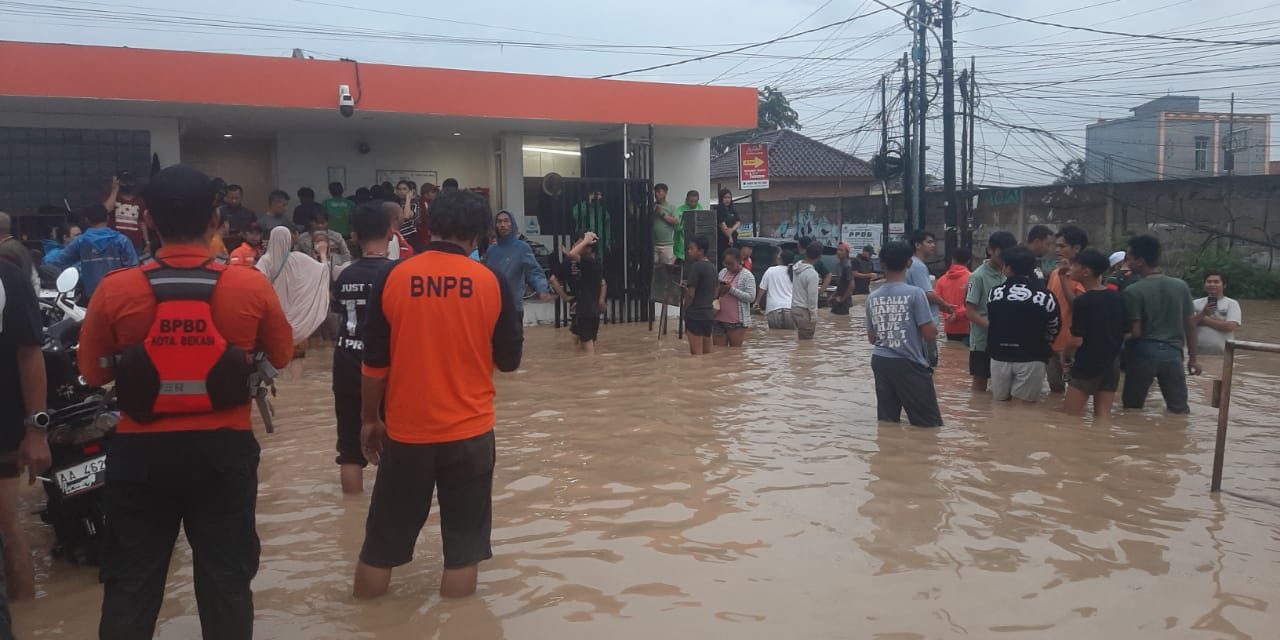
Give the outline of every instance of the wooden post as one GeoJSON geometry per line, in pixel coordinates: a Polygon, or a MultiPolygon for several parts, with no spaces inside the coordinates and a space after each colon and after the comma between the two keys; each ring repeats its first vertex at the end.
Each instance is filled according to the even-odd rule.
{"type": "Polygon", "coordinates": [[[1221,488],[1225,454],[1226,440],[1233,372],[1235,344],[1229,340],[1225,347],[1221,385],[1221,389],[1218,401],[1219,406],[1212,478],[1211,485],[1211,492],[1219,492],[1221,488]]]}

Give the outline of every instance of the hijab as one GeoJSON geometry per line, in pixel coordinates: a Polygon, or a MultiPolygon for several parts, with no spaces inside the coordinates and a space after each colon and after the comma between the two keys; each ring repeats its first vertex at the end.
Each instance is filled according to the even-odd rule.
{"type": "Polygon", "coordinates": [[[303,253],[292,251],[292,233],[285,225],[272,229],[266,252],[255,265],[269,279],[278,296],[287,319],[293,331],[293,340],[295,344],[308,338],[318,329],[327,317],[329,305],[329,268],[303,253]]]}

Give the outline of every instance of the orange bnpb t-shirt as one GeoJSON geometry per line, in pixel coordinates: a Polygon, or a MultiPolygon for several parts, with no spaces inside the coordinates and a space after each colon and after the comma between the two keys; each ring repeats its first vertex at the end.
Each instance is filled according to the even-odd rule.
{"type": "Polygon", "coordinates": [[[495,424],[493,368],[509,372],[518,368],[522,352],[522,320],[510,287],[490,268],[467,257],[460,246],[437,241],[427,246],[425,251],[388,269],[370,297],[364,340],[364,376],[387,378],[384,406],[388,437],[398,442],[412,444],[454,442],[489,432],[495,424]]]}

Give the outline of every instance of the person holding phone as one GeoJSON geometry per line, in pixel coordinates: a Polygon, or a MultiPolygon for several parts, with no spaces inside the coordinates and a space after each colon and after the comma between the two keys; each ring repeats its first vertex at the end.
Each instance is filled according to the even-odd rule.
{"type": "Polygon", "coordinates": [[[1225,278],[1220,271],[1211,270],[1206,273],[1203,285],[1206,296],[1193,301],[1196,314],[1197,331],[1199,354],[1219,355],[1225,351],[1226,341],[1234,338],[1234,331],[1240,328],[1242,321],[1241,307],[1237,301],[1224,296],[1225,278]]]}

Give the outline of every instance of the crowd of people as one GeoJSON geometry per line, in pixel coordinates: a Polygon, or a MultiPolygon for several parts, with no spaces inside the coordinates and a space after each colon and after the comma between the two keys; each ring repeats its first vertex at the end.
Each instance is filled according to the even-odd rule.
{"type": "MultiPolygon", "coordinates": [[[[1200,375],[1199,355],[1220,354],[1243,320],[1238,302],[1224,295],[1226,280],[1220,271],[1208,271],[1202,284],[1207,296],[1193,300],[1189,285],[1161,270],[1162,246],[1153,235],[1130,237],[1125,250],[1106,254],[1090,247],[1087,232],[1071,224],[1056,231],[1036,224],[1021,245],[1011,233],[999,230],[988,237],[985,260],[970,272],[971,251],[958,247],[941,277],[931,276],[926,262],[936,253],[937,238],[928,230],[914,230],[904,242],[890,242],[880,249],[880,273],[871,268],[872,246],[853,258],[846,243],[837,247],[838,280],[828,299],[832,315],[848,314],[853,294],[867,292],[873,279],[884,282],[865,298],[866,333],[873,347],[872,361],[880,420],[898,422],[904,409],[912,425],[930,427],[943,424],[932,381],[940,341],[960,342],[969,348],[968,370],[974,392],[990,392],[997,401],[1044,402],[1046,392],[1063,395],[1063,409],[1082,415],[1091,399],[1095,416],[1109,416],[1117,391],[1124,409],[1142,409],[1154,382],[1158,384],[1168,412],[1189,413],[1186,374],[1200,375]]],[[[740,347],[751,318],[744,305],[754,300],[771,329],[795,330],[800,341],[814,337],[820,292],[828,290],[832,274],[820,273],[822,245],[802,237],[802,258],[782,249],[758,282],[742,267],[730,224],[721,209],[717,221],[726,245],[718,275],[708,258],[709,240],[699,235],[687,243],[683,260],[684,320],[692,355],[705,354],[713,345],[740,347]]],[[[660,196],[655,225],[667,224],[660,196]]],[[[669,252],[657,245],[654,261],[669,252]]]]}
{"type": "MultiPolygon", "coordinates": [[[[304,187],[290,216],[288,193],[273,190],[261,215],[243,205],[243,190],[181,165],[161,170],[143,190],[122,174],[104,201],[92,207],[38,259],[58,267],[79,265],[88,306],[77,356],[86,383],[116,386],[122,417],[108,450],[101,638],[151,638],[179,525],[190,540],[201,625],[205,638],[250,638],[253,625],[251,582],[260,559],[254,512],[259,454],[250,416],[251,353],[281,368],[328,322],[334,342],[332,369],[338,474],[343,492],[362,493],[367,464],[378,466],[352,590],[357,599],[385,594],[394,568],[407,563],[438,491],[443,543],[442,595],[461,596],[475,592],[478,563],[489,558],[494,460],[494,370],[513,371],[522,361],[524,292],[571,304],[573,336],[587,352],[594,350],[607,297],[596,232],[581,231],[549,279],[518,232],[512,212],[493,213],[482,195],[445,185],[382,184],[348,197],[336,182],[323,203],[304,187]]],[[[943,424],[933,380],[942,340],[967,345],[972,388],[1003,401],[1042,402],[1046,385],[1071,413],[1108,414],[1118,390],[1125,408],[1141,408],[1157,380],[1169,412],[1188,413],[1185,373],[1200,374],[1199,355],[1219,351],[1241,323],[1240,304],[1223,295],[1227,283],[1217,271],[1205,277],[1206,297],[1194,301],[1186,283],[1161,272],[1161,245],[1153,236],[1136,236],[1110,257],[1092,248],[1083,229],[1035,227],[1022,245],[1007,231],[990,234],[982,263],[970,272],[970,252],[960,249],[936,281],[926,265],[937,249],[934,234],[920,229],[879,249],[838,246],[836,269],[824,265],[822,244],[802,237],[798,254],[782,249],[757,283],[730,192],[718,193],[716,243],[703,236],[683,239],[682,213],[702,209],[696,191],[678,208],[666,203],[667,186],[656,186],[654,264],[682,263],[683,320],[692,355],[742,346],[759,311],[770,330],[795,331],[799,340],[812,340],[821,323],[818,309],[824,294],[833,315],[849,315],[862,295],[879,420],[933,428],[943,424]]],[[[50,466],[40,317],[35,299],[35,256],[11,237],[9,217],[0,214],[0,418],[0,523],[10,597],[34,595],[34,574],[17,515],[17,479],[23,471],[33,481],[50,466]]]]}
{"type": "Polygon", "coordinates": [[[681,264],[682,312],[691,355],[702,355],[715,346],[741,347],[754,310],[762,312],[770,329],[795,330],[800,341],[814,338],[819,302],[825,292],[832,315],[848,315],[854,295],[867,294],[865,309],[881,420],[898,421],[904,408],[913,426],[940,426],[942,422],[932,384],[940,340],[963,343],[969,350],[968,370],[974,392],[990,392],[997,401],[1042,402],[1046,386],[1050,394],[1063,394],[1063,408],[1071,414],[1083,414],[1091,398],[1095,415],[1109,415],[1117,392],[1125,409],[1142,409],[1153,383],[1158,383],[1168,411],[1188,414],[1186,374],[1200,375],[1199,355],[1220,353],[1242,321],[1240,304],[1224,295],[1226,280],[1220,271],[1208,271],[1202,284],[1207,296],[1194,300],[1186,282],[1162,273],[1160,240],[1148,234],[1130,237],[1125,250],[1105,254],[1090,246],[1087,232],[1072,224],[1055,230],[1035,224],[1021,245],[1011,233],[1001,230],[989,236],[983,261],[971,271],[972,251],[959,246],[941,277],[931,276],[927,262],[937,253],[937,236],[923,229],[913,231],[904,242],[890,242],[880,249],[880,272],[873,269],[873,247],[867,246],[855,257],[846,243],[838,245],[835,274],[824,266],[821,243],[799,237],[799,257],[784,247],[758,281],[743,262],[737,236],[742,221],[734,209],[732,192],[721,190],[715,206],[719,260],[711,261],[711,239],[700,235],[681,243],[683,212],[700,209],[698,192],[690,191],[679,209],[667,202],[668,186],[655,186],[654,265],[681,264]],[[881,278],[884,282],[872,293],[869,284],[881,278]]]}

